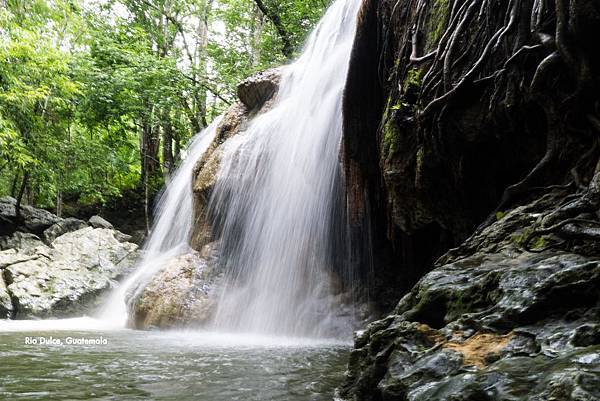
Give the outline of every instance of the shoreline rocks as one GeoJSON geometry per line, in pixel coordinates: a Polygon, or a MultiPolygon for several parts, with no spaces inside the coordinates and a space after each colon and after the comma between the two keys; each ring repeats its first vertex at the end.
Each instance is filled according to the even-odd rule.
{"type": "Polygon", "coordinates": [[[402,401],[539,400],[597,400],[600,395],[600,257],[561,250],[525,251],[520,244],[533,223],[548,214],[548,205],[534,203],[517,208],[483,231],[467,240],[462,246],[447,253],[436,264],[435,269],[423,277],[401,301],[390,315],[369,325],[366,330],[357,333],[344,384],[339,389],[341,399],[361,401],[402,401]]]}
{"type": "MultiPolygon", "coordinates": [[[[27,206],[28,215],[24,215],[26,228],[35,226],[38,232],[44,227],[39,236],[33,233],[17,231],[0,238],[0,318],[26,319],[31,318],[66,317],[90,312],[96,307],[102,294],[113,286],[114,282],[129,272],[138,256],[138,246],[127,241],[129,236],[109,228],[95,228],[80,220],[72,218],[62,219],[47,212],[27,206]],[[28,222],[28,216],[35,216],[33,221],[28,222]]],[[[15,204],[11,199],[0,198],[0,209],[4,212],[15,204]]]]}

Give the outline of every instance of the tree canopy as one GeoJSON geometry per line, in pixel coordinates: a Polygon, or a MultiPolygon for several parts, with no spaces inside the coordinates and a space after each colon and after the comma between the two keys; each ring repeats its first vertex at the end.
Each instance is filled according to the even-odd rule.
{"type": "Polygon", "coordinates": [[[54,209],[60,215],[63,203],[102,204],[130,190],[142,194],[147,204],[172,172],[187,141],[234,101],[236,83],[253,73],[288,61],[297,54],[306,36],[328,4],[328,0],[0,0],[0,196],[12,195],[21,202],[54,209]]]}

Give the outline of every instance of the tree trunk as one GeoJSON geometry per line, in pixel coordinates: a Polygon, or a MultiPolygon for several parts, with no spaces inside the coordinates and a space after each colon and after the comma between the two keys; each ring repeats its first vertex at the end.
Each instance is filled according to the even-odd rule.
{"type": "Polygon", "coordinates": [[[24,171],[23,177],[17,198],[15,209],[15,225],[18,226],[20,225],[22,221],[21,210],[21,206],[23,198],[26,188],[28,184],[29,176],[29,172],[24,171]]]}
{"type": "Polygon", "coordinates": [[[172,127],[168,118],[168,113],[165,113],[165,116],[163,118],[163,127],[162,131],[163,137],[163,171],[165,182],[167,182],[174,168],[173,143],[173,131],[172,127]]]}
{"type": "Polygon", "coordinates": [[[256,67],[260,64],[261,52],[260,41],[263,33],[264,27],[264,20],[265,16],[257,5],[254,9],[254,17],[253,21],[252,30],[251,59],[251,63],[252,67],[256,67]]]}

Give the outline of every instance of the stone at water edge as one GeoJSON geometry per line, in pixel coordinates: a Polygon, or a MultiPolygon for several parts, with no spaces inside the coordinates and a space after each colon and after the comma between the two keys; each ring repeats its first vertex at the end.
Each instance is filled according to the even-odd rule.
{"type": "Polygon", "coordinates": [[[463,401],[478,399],[493,401],[515,399],[532,401],[559,400],[600,400],[600,261],[600,257],[580,255],[564,251],[525,252],[514,243],[522,232],[515,232],[515,227],[525,228],[536,214],[521,206],[458,249],[442,258],[436,268],[421,279],[409,294],[404,297],[390,316],[373,323],[355,339],[355,348],[351,354],[345,383],[340,390],[343,399],[367,401],[381,400],[440,401],[452,400],[463,401]]]}
{"type": "Polygon", "coordinates": [[[87,228],[64,234],[56,239],[48,246],[38,239],[28,238],[25,248],[10,249],[0,252],[0,267],[13,303],[15,318],[39,318],[72,316],[88,312],[97,306],[98,297],[113,286],[114,281],[126,275],[131,269],[137,258],[137,245],[118,240],[119,234],[116,230],[87,228]]]}
{"type": "Polygon", "coordinates": [[[168,262],[162,269],[135,298],[132,303],[130,320],[133,327],[139,329],[190,327],[199,327],[209,322],[213,317],[217,303],[222,276],[217,267],[214,247],[210,245],[203,248],[202,254],[194,251],[175,258],[168,262]]]}

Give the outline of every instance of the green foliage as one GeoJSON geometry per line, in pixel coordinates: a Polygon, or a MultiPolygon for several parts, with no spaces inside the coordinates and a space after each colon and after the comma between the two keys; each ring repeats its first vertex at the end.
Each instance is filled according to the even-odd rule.
{"type": "MultiPolygon", "coordinates": [[[[102,204],[133,189],[143,193],[143,185],[151,192],[157,191],[177,160],[179,151],[191,137],[235,99],[235,89],[239,81],[258,71],[286,62],[281,50],[282,39],[271,21],[260,12],[253,0],[6,0],[0,10],[0,196],[17,194],[22,185],[25,190],[25,201],[44,207],[56,207],[62,198],[85,204],[102,204]]],[[[309,31],[321,15],[328,2],[323,0],[263,0],[264,4],[280,18],[294,48],[299,49],[309,31]]]]}
{"type": "MultiPolygon", "coordinates": [[[[253,0],[220,0],[211,20],[223,27],[223,32],[212,37],[208,46],[208,55],[214,62],[213,80],[218,80],[224,91],[228,93],[234,93],[236,85],[245,78],[255,73],[286,62],[285,56],[278,50],[282,48],[282,41],[275,28],[268,18],[260,13],[253,0]]],[[[330,2],[329,0],[287,0],[283,1],[263,0],[266,6],[278,14],[286,31],[289,35],[297,54],[301,49],[307,35],[321,16],[330,2]]]]}
{"type": "Polygon", "coordinates": [[[423,72],[420,68],[413,67],[408,71],[407,76],[403,84],[403,88],[404,94],[412,90],[418,90],[421,86],[422,82],[423,72]]]}
{"type": "Polygon", "coordinates": [[[389,156],[393,155],[396,151],[398,146],[399,136],[398,128],[396,124],[394,116],[396,112],[402,108],[397,104],[391,105],[391,97],[388,101],[388,105],[384,114],[383,122],[385,121],[382,132],[383,132],[383,148],[384,154],[389,156]]]}

